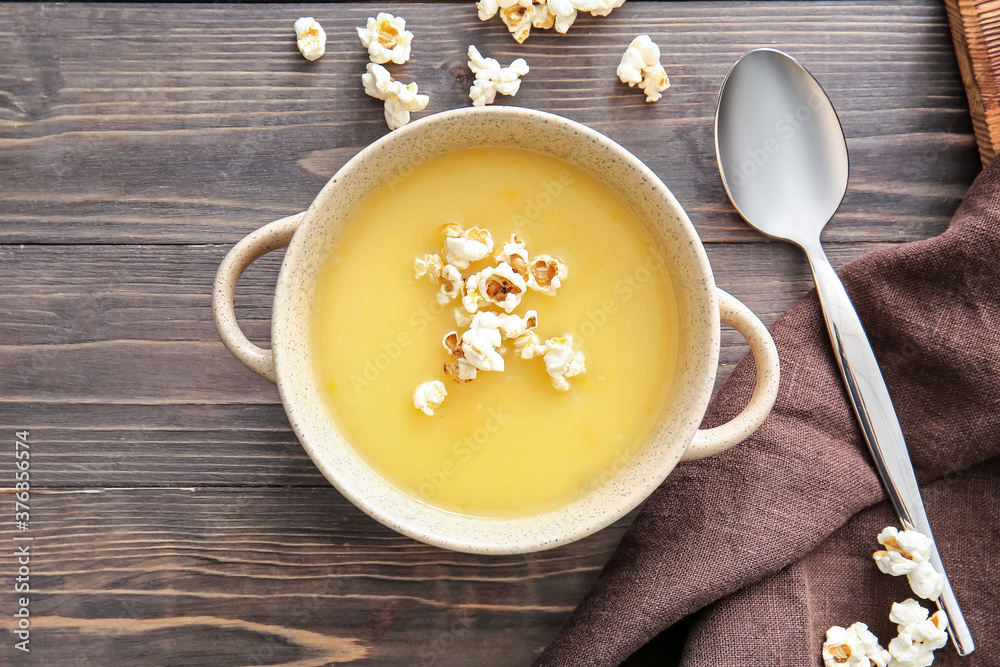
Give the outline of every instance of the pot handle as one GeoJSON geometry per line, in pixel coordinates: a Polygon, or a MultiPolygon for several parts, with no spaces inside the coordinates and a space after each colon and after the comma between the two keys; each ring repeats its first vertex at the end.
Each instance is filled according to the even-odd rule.
{"type": "Polygon", "coordinates": [[[287,247],[306,212],[303,212],[269,223],[246,236],[229,251],[220,265],[215,278],[212,301],[214,323],[224,345],[236,358],[253,371],[272,382],[276,382],[273,354],[271,350],[259,347],[247,339],[237,321],[235,313],[235,290],[240,277],[251,263],[271,251],[287,247]]]}
{"type": "Polygon", "coordinates": [[[777,397],[779,384],[779,358],[775,344],[766,327],[749,308],[732,296],[722,290],[718,290],[721,322],[732,327],[748,341],[756,366],[756,386],[747,406],[732,420],[715,428],[697,431],[693,440],[686,450],[681,460],[688,461],[699,459],[721,452],[746,439],[761,425],[771,410],[777,397]]]}

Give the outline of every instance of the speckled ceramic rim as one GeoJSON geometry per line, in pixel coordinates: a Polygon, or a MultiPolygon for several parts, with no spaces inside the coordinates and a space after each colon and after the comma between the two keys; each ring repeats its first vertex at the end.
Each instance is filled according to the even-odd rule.
{"type": "MultiPolygon", "coordinates": [[[[720,303],[707,255],[685,212],[662,182],[636,157],[600,133],[568,119],[538,111],[513,107],[464,108],[432,115],[386,135],[360,152],[335,174],[303,215],[257,230],[267,244],[295,229],[279,274],[272,316],[273,371],[288,418],[307,453],[330,482],[353,503],[381,523],[420,541],[459,551],[499,554],[531,552],[572,542],[614,522],[647,498],[681,459],[694,437],[711,396],[717,368],[720,342],[720,303]],[[338,231],[358,204],[374,189],[404,175],[407,165],[450,151],[477,145],[526,147],[564,159],[587,170],[618,191],[646,222],[675,282],[683,323],[682,350],[672,405],[649,442],[617,470],[610,470],[606,484],[557,510],[522,518],[499,519],[457,515],[426,505],[383,481],[360,460],[332,423],[318,393],[310,359],[308,323],[315,278],[338,231]]],[[[266,377],[269,369],[254,368],[266,377]]],[[[217,325],[222,311],[216,308],[217,325]]]]}

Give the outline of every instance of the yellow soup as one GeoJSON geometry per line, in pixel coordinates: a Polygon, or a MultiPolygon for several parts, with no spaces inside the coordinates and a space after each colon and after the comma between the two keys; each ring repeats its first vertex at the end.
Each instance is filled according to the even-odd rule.
{"type": "Polygon", "coordinates": [[[669,400],[678,354],[679,325],[671,277],[653,241],[631,208],[591,174],[558,159],[525,150],[492,147],[461,150],[426,160],[372,193],[354,213],[336,239],[316,282],[310,325],[312,357],[319,390],[331,417],[360,458],[376,473],[398,489],[430,505],[460,514],[496,517],[524,516],[563,506],[605,482],[632,457],[652,433],[669,400]],[[547,253],[564,261],[569,273],[554,297],[528,290],[515,314],[537,310],[540,340],[569,334],[586,356],[586,373],[570,379],[570,391],[555,390],[541,358],[524,360],[507,350],[504,372],[480,372],[474,382],[458,384],[442,371],[449,358],[441,342],[446,332],[463,331],[454,318],[460,299],[440,306],[435,285],[414,275],[414,258],[440,251],[443,223],[489,229],[496,243],[492,254],[461,273],[489,266],[515,231],[531,256],[547,253]],[[414,408],[413,391],[422,382],[437,379],[445,383],[449,395],[431,417],[414,408]]]}

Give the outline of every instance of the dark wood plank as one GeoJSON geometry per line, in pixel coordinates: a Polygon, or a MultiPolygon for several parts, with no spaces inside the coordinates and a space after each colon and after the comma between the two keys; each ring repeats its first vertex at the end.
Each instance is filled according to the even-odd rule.
{"type": "MultiPolygon", "coordinates": [[[[265,488],[127,489],[33,494],[31,529],[16,536],[30,536],[32,629],[30,661],[13,662],[13,642],[6,641],[0,651],[2,664],[49,665],[324,665],[342,661],[384,665],[524,665],[549,640],[596,577],[623,532],[627,520],[571,545],[537,554],[491,558],[448,552],[414,542],[376,523],[328,487],[312,489],[265,488]]],[[[12,545],[10,522],[0,524],[0,539],[12,545]]],[[[13,505],[11,492],[2,492],[3,503],[13,505]]],[[[13,620],[7,613],[0,626],[10,628],[13,620]]]]}
{"type": "MultiPolygon", "coordinates": [[[[5,54],[0,82],[0,166],[5,180],[0,196],[0,243],[231,243],[262,223],[305,208],[334,170],[361,148],[387,132],[378,102],[364,95],[359,81],[366,59],[353,31],[374,9],[341,4],[313,9],[329,34],[328,55],[311,65],[297,55],[290,28],[299,10],[282,6],[202,7],[8,4],[0,7],[0,53],[5,54]]],[[[498,21],[479,22],[472,3],[390,4],[378,7],[407,16],[416,35],[412,61],[397,70],[403,80],[414,80],[431,96],[430,112],[469,105],[464,51],[470,42],[504,61],[523,55],[533,68],[513,103],[563,114],[603,131],[645,160],[673,189],[707,242],[753,239],[753,235],[731,210],[716,172],[712,134],[715,95],[728,68],[747,48],[776,45],[799,57],[826,86],[844,121],[854,166],[850,190],[830,234],[830,240],[906,240],[940,233],[979,168],[968,112],[943,8],[935,1],[811,3],[660,3],[632,1],[605,19],[582,17],[567,35],[540,33],[518,47],[498,21]],[[631,38],[644,31],[659,41],[673,86],[662,102],[650,105],[613,75],[619,58],[631,38]]]]}
{"type": "MultiPolygon", "coordinates": [[[[892,2],[656,3],[633,0],[606,19],[581,18],[568,35],[537,34],[518,47],[498,21],[479,23],[472,2],[306,6],[0,4],[0,431],[32,431],[31,529],[15,533],[11,521],[0,523],[0,539],[32,536],[32,654],[26,659],[7,642],[0,649],[0,665],[325,665],[343,661],[385,665],[527,664],[566,619],[611,553],[630,519],[568,547],[529,556],[489,558],[447,552],[400,537],[357,510],[317,472],[290,430],[274,386],[242,367],[224,350],[210,321],[209,294],[217,264],[232,244],[258,225],[304,208],[329,177],[358,150],[386,133],[379,104],[364,95],[358,79],[366,61],[352,28],[380,9],[404,15],[416,36],[413,61],[395,71],[431,95],[430,112],[469,105],[464,49],[471,43],[505,62],[522,55],[533,66],[514,104],[561,113],[601,130],[645,160],[677,194],[706,242],[719,286],[743,300],[768,323],[813,286],[804,260],[794,248],[764,240],[732,213],[713,162],[712,119],[717,89],[730,64],[747,49],[763,45],[782,47],[801,59],[827,88],[845,124],[852,160],[850,191],[824,238],[835,266],[879,248],[940,233],[979,169],[968,107],[942,6],[935,0],[892,2]],[[639,32],[657,39],[674,86],[656,106],[615,80],[614,69],[626,44],[639,32]],[[295,50],[290,23],[303,13],[318,16],[330,36],[327,57],[310,65],[295,50]]],[[[237,314],[251,338],[266,343],[279,252],[256,263],[239,284],[237,314]]],[[[724,330],[720,382],[747,351],[741,338],[724,330]]],[[[10,488],[0,488],[0,499],[12,506],[10,488]]],[[[14,628],[9,609],[0,627],[14,628]]]]}

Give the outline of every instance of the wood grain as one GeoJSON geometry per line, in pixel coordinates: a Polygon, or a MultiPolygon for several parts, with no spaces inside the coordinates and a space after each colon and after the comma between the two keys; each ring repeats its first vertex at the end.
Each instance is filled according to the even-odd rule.
{"type": "MultiPolygon", "coordinates": [[[[372,10],[338,3],[316,13],[330,36],[327,55],[312,64],[297,56],[290,32],[293,9],[248,4],[236,12],[219,7],[187,12],[160,6],[136,8],[16,4],[6,7],[0,30],[0,52],[18,56],[0,74],[0,165],[4,173],[2,243],[230,243],[267,221],[304,209],[334,170],[361,148],[387,132],[378,102],[364,95],[358,80],[367,61],[353,30],[372,10]]],[[[730,208],[717,174],[712,133],[715,98],[728,67],[746,50],[761,45],[784,47],[813,71],[835,102],[849,138],[853,169],[850,191],[828,236],[830,240],[910,240],[942,232],[977,169],[967,105],[942,9],[935,1],[908,2],[776,3],[627,3],[609,21],[584,16],[567,35],[540,33],[518,47],[498,22],[484,23],[461,4],[384,5],[407,16],[416,36],[412,61],[397,69],[402,80],[415,80],[431,97],[430,112],[469,105],[465,48],[470,43],[504,61],[523,55],[533,67],[513,104],[560,113],[604,132],[646,161],[674,191],[707,242],[757,239],[730,208]],[[633,36],[643,31],[659,42],[673,87],[665,101],[651,105],[613,76],[620,55],[633,36]]]]}
{"type": "MultiPolygon", "coordinates": [[[[366,60],[354,32],[375,6],[5,4],[0,9],[0,435],[31,431],[31,524],[32,550],[32,653],[23,655],[3,642],[0,665],[279,665],[301,667],[347,662],[384,665],[526,665],[566,619],[607,560],[631,517],[571,546],[528,556],[490,558],[445,552],[402,537],[364,515],[324,480],[294,437],[274,388],[226,353],[211,322],[209,297],[217,264],[234,242],[261,224],[305,208],[329,177],[356,152],[387,132],[379,104],[362,93],[359,78],[366,60]],[[290,23],[303,13],[317,16],[330,36],[326,57],[309,64],[295,50],[290,23]]],[[[944,8],[935,0],[888,2],[630,2],[604,19],[580,18],[568,35],[537,34],[518,47],[498,22],[480,23],[471,3],[390,3],[376,8],[404,15],[416,36],[413,59],[397,72],[432,96],[428,113],[468,105],[467,44],[505,62],[523,55],[532,68],[513,104],[549,110],[589,124],[633,151],[661,176],[688,211],[706,244],[719,286],[743,300],[768,324],[813,286],[802,254],[750,231],[727,204],[714,161],[712,125],[717,88],[732,62],[750,47],[777,46],[800,58],[831,94],[847,132],[852,166],[849,193],[824,236],[833,264],[942,232],[981,165],[944,8]],[[660,44],[673,87],[655,106],[614,79],[615,65],[629,40],[646,32],[660,44]]],[[[237,289],[237,315],[249,337],[265,345],[280,251],[253,264],[237,289]]],[[[748,350],[737,333],[724,330],[720,382],[748,350]]],[[[3,455],[0,500],[11,508],[11,456],[3,455]]],[[[13,630],[13,593],[0,596],[0,627],[13,630]]],[[[0,536],[10,546],[16,528],[5,518],[0,536]]],[[[0,559],[6,572],[14,571],[9,548],[0,559]]]]}
{"type": "MultiPolygon", "coordinates": [[[[32,594],[32,615],[37,619],[31,658],[44,655],[44,661],[3,664],[76,665],[321,665],[344,661],[412,665],[465,664],[500,665],[523,664],[554,634],[576,601],[565,593],[588,588],[624,531],[626,520],[565,548],[531,555],[493,558],[448,552],[414,542],[371,520],[328,486],[309,488],[100,489],[43,493],[34,498],[33,551],[39,589],[32,594]]],[[[11,533],[5,521],[0,537],[9,545],[11,533]]],[[[0,626],[9,629],[13,620],[5,613],[0,626]]],[[[1,493],[5,506],[12,496],[1,493]]]]}

